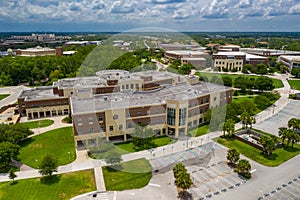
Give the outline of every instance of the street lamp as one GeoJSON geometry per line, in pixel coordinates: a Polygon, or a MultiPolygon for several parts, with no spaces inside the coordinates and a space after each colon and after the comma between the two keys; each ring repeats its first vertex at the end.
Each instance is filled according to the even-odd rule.
{"type": "Polygon", "coordinates": [[[174,146],[173,145],[171,146],[172,150],[172,154],[173,154],[173,150],[174,146]]]}

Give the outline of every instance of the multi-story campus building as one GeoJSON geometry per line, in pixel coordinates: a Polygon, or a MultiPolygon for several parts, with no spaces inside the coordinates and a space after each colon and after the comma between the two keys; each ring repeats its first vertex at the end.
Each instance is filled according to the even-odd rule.
{"type": "Polygon", "coordinates": [[[232,90],[223,86],[215,85],[201,82],[191,85],[187,83],[180,84],[173,86],[166,86],[151,91],[131,92],[125,92],[116,94],[100,95],[91,98],[83,99],[72,97],[70,101],[74,127],[76,146],[87,145],[93,146],[98,143],[101,139],[106,138],[107,140],[114,139],[122,139],[126,140],[134,130],[135,126],[140,125],[147,125],[160,135],[169,135],[177,138],[181,135],[186,135],[189,128],[195,127],[204,122],[204,115],[209,108],[215,107],[226,104],[231,101],[232,95],[232,90]]]}
{"type": "Polygon", "coordinates": [[[28,57],[39,56],[52,56],[63,55],[63,51],[61,47],[55,48],[57,49],[52,49],[47,47],[43,47],[37,46],[38,47],[24,49],[20,49],[16,50],[16,56],[24,56],[28,57]]]}
{"type": "Polygon", "coordinates": [[[255,67],[258,64],[262,63],[266,65],[268,64],[268,58],[266,57],[250,54],[247,53],[234,51],[235,52],[219,52],[215,54],[213,54],[213,57],[214,67],[220,70],[220,71],[224,71],[224,69],[231,71],[235,70],[240,72],[245,64],[250,64],[255,67]]]}
{"type": "Polygon", "coordinates": [[[96,77],[82,77],[67,79],[63,79],[56,82],[50,87],[40,87],[23,91],[18,98],[19,111],[22,116],[27,116],[28,119],[72,114],[76,145],[79,147],[84,144],[89,145],[94,145],[102,139],[117,139],[128,140],[136,125],[148,125],[160,135],[170,135],[176,137],[187,134],[187,130],[204,122],[204,115],[207,110],[211,108],[226,104],[232,100],[232,89],[223,86],[200,82],[196,76],[184,76],[172,73],[152,71],[130,73],[122,70],[108,70],[98,72],[96,77]]]}
{"type": "Polygon", "coordinates": [[[200,66],[205,67],[206,65],[206,60],[205,58],[208,54],[203,51],[199,51],[183,50],[178,50],[176,51],[166,51],[165,54],[165,58],[170,59],[177,59],[181,60],[181,64],[191,64],[194,66],[200,66]]]}
{"type": "Polygon", "coordinates": [[[292,68],[300,68],[300,56],[281,56],[279,57],[278,58],[278,62],[282,62],[283,64],[287,66],[290,72],[292,71],[292,68]]]}

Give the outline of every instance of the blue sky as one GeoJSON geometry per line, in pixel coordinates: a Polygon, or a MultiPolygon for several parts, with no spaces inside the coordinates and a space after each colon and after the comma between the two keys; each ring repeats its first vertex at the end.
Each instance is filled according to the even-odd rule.
{"type": "Polygon", "coordinates": [[[192,0],[115,0],[111,1],[107,0],[5,0],[0,2],[0,32],[15,31],[78,31],[123,31],[134,28],[149,27],[161,27],[179,31],[300,31],[300,0],[192,0]]]}

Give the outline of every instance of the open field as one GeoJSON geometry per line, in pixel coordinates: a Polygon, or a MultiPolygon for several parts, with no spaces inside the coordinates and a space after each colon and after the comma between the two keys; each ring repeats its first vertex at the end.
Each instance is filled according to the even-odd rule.
{"type": "Polygon", "coordinates": [[[300,80],[288,80],[289,83],[292,89],[300,90],[300,80]]]}
{"type": "Polygon", "coordinates": [[[21,162],[34,168],[38,168],[39,164],[43,158],[47,154],[52,154],[58,161],[58,165],[64,165],[70,163],[75,160],[76,156],[73,132],[73,127],[64,127],[66,128],[55,129],[34,137],[25,140],[21,142],[21,146],[19,158],[21,162]]]}
{"type": "Polygon", "coordinates": [[[117,191],[133,189],[141,188],[147,185],[149,182],[152,176],[151,167],[150,163],[145,159],[143,158],[144,159],[140,159],[122,163],[121,166],[121,171],[119,171],[113,168],[107,167],[103,167],[103,172],[105,184],[108,191],[116,190],[117,191]]]}
{"type": "Polygon", "coordinates": [[[0,183],[0,199],[15,200],[19,200],[23,199],[30,200],[35,200],[39,199],[44,200],[54,200],[52,199],[66,200],[78,195],[96,190],[96,187],[94,177],[94,170],[85,170],[83,171],[73,172],[54,176],[50,179],[40,178],[34,178],[30,179],[18,180],[15,184],[11,184],[11,182],[6,182],[0,183]]]}
{"type": "Polygon", "coordinates": [[[49,126],[53,124],[54,122],[53,120],[45,119],[46,120],[42,120],[27,122],[22,123],[25,124],[29,129],[40,128],[49,126]]]}

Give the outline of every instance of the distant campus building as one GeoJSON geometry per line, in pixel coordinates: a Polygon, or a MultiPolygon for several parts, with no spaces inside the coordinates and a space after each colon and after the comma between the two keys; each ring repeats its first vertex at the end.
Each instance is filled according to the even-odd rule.
{"type": "Polygon", "coordinates": [[[24,49],[20,49],[16,50],[16,56],[34,57],[37,56],[54,56],[63,55],[63,49],[60,47],[55,48],[57,49],[52,49],[47,47],[43,47],[37,46],[38,47],[24,49]]]}
{"type": "Polygon", "coordinates": [[[87,77],[64,79],[55,82],[52,87],[39,87],[23,91],[18,98],[19,111],[21,116],[25,116],[29,119],[62,115],[72,114],[75,136],[76,146],[80,147],[84,144],[94,146],[101,138],[112,139],[121,139],[126,141],[137,125],[148,125],[160,135],[170,135],[176,137],[187,134],[187,130],[204,122],[204,114],[210,108],[226,104],[232,101],[232,89],[227,87],[207,83],[199,82],[197,76],[184,76],[168,72],[148,71],[131,73],[121,70],[107,70],[98,72],[96,77],[87,77]]]}
{"type": "Polygon", "coordinates": [[[300,54],[299,56],[283,55],[285,56],[281,56],[278,58],[278,62],[281,62],[288,67],[289,72],[291,72],[293,68],[300,68],[300,54]]]}

